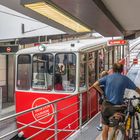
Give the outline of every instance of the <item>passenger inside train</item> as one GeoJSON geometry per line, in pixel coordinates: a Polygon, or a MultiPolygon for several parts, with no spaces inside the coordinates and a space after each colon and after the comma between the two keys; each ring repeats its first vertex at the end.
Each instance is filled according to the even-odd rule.
{"type": "Polygon", "coordinates": [[[41,66],[39,69],[39,71],[37,75],[36,74],[36,78],[37,80],[36,85],[40,85],[41,87],[41,85],[44,86],[45,84],[45,76],[44,71],[45,73],[44,69],[44,66],[41,66]]]}
{"type": "Polygon", "coordinates": [[[64,90],[62,83],[62,78],[60,74],[56,74],[55,77],[55,84],[54,89],[57,90],[64,90]]]}

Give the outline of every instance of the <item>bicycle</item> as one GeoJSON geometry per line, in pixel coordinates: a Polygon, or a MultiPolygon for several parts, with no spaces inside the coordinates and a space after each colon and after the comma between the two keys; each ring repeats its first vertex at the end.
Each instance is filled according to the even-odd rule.
{"type": "MultiPolygon", "coordinates": [[[[139,100],[140,103],[140,97],[135,97],[135,96],[132,98],[124,98],[124,101],[127,106],[123,113],[121,112],[117,112],[112,116],[110,118],[110,127],[112,124],[113,129],[110,135],[109,136],[109,140],[138,140],[140,131],[140,123],[138,115],[139,112],[140,114],[140,104],[139,104],[136,106],[133,105],[132,101],[137,100],[139,100]]],[[[122,105],[121,105],[119,106],[118,107],[118,108],[122,109],[122,105]]]]}

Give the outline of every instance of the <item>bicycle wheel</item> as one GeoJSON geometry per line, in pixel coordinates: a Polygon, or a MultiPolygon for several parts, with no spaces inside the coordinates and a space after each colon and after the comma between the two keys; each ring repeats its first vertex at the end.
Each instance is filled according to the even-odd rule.
{"type": "Polygon", "coordinates": [[[133,117],[133,123],[132,127],[133,131],[133,140],[138,140],[139,134],[139,126],[140,128],[139,123],[139,119],[137,114],[135,112],[135,115],[133,117]]]}

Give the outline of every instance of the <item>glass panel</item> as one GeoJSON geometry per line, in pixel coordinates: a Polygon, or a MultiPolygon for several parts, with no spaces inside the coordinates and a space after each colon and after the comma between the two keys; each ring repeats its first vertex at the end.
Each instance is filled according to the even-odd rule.
{"type": "Polygon", "coordinates": [[[30,73],[31,59],[29,55],[20,55],[18,56],[17,67],[17,85],[18,89],[23,90],[31,89],[30,88],[30,77],[31,77],[30,73]]]}
{"type": "Polygon", "coordinates": [[[124,56],[125,58],[128,53],[129,51],[129,46],[127,45],[125,45],[124,48],[124,56]]]}
{"type": "Polygon", "coordinates": [[[80,87],[79,85],[80,89],[81,90],[86,88],[86,54],[80,54],[80,65],[79,74],[80,78],[79,81],[80,79],[79,83],[80,87]]]}
{"type": "Polygon", "coordinates": [[[117,61],[117,46],[114,46],[115,51],[114,52],[114,63],[118,62],[117,61]]]}
{"type": "Polygon", "coordinates": [[[105,70],[108,70],[108,64],[109,66],[108,57],[109,52],[105,52],[105,70]]]}
{"type": "Polygon", "coordinates": [[[117,46],[117,60],[118,62],[121,58],[121,47],[119,46],[117,46]]]}
{"type": "Polygon", "coordinates": [[[32,84],[32,88],[37,89],[41,89],[52,90],[52,84],[53,68],[53,55],[51,54],[35,54],[33,57],[33,69],[32,84]]]}
{"type": "Polygon", "coordinates": [[[89,76],[88,81],[89,87],[94,83],[96,79],[96,75],[94,74],[96,74],[95,70],[96,72],[95,63],[95,58],[96,60],[95,56],[95,52],[91,52],[87,54],[89,55],[87,56],[91,56],[92,55],[92,59],[90,59],[91,57],[87,57],[89,58],[88,61],[88,78],[89,76]]]}
{"type": "Polygon", "coordinates": [[[112,55],[113,51],[111,50],[110,49],[109,56],[109,69],[111,69],[113,64],[113,60],[112,55]]]}
{"type": "Polygon", "coordinates": [[[55,60],[55,72],[54,85],[54,89],[58,91],[58,90],[61,91],[68,91],[72,92],[74,91],[76,86],[75,87],[76,77],[76,55],[72,53],[58,53],[57,55],[56,53],[55,60]]]}
{"type": "Polygon", "coordinates": [[[98,51],[99,61],[99,73],[101,73],[104,69],[105,66],[104,61],[104,50],[102,49],[98,51]]]}

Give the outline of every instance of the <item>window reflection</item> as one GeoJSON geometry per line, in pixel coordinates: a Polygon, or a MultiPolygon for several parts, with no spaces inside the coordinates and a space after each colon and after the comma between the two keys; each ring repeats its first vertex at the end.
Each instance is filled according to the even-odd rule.
{"type": "Polygon", "coordinates": [[[76,82],[76,55],[72,53],[58,53],[57,55],[56,53],[55,60],[55,71],[54,76],[55,74],[54,83],[55,83],[54,87],[56,87],[53,89],[57,90],[64,91],[69,91],[71,92],[75,90],[76,82]]]}
{"type": "Polygon", "coordinates": [[[18,56],[18,60],[17,64],[18,62],[17,69],[17,85],[18,89],[23,90],[31,89],[30,88],[30,84],[31,70],[30,72],[31,60],[30,55],[20,55],[18,56]]]}
{"type": "Polygon", "coordinates": [[[43,89],[52,90],[52,83],[53,85],[52,81],[53,67],[53,55],[51,54],[35,54],[33,57],[33,69],[32,84],[32,88],[37,89],[43,89]]]}

